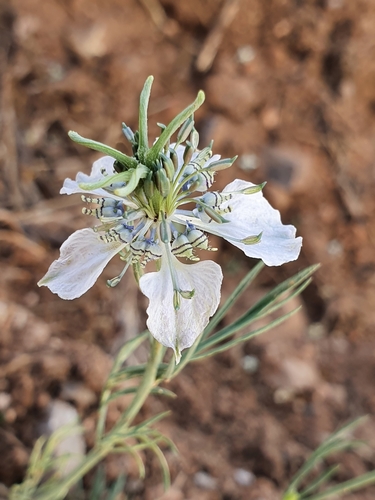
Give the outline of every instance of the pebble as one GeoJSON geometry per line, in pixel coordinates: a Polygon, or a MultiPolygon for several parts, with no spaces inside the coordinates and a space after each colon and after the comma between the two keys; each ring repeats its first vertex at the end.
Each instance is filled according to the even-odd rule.
{"type": "Polygon", "coordinates": [[[198,487],[202,489],[209,490],[213,490],[217,488],[217,480],[213,477],[207,473],[202,471],[198,471],[194,476],[194,484],[198,487]]]}
{"type": "Polygon", "coordinates": [[[256,356],[248,355],[247,355],[242,358],[241,363],[244,370],[246,372],[251,374],[256,372],[258,370],[259,366],[259,360],[256,356]]]}
{"type": "Polygon", "coordinates": [[[245,469],[239,468],[238,468],[234,470],[233,476],[236,483],[241,486],[246,487],[250,486],[256,479],[256,477],[252,472],[245,469]]]}
{"type": "Polygon", "coordinates": [[[254,60],[256,55],[256,52],[254,48],[250,45],[246,45],[239,47],[237,50],[237,58],[239,63],[244,64],[248,63],[254,60]]]}
{"type": "Polygon", "coordinates": [[[291,357],[283,360],[281,364],[281,368],[283,376],[284,387],[300,390],[312,389],[316,387],[320,380],[319,373],[314,365],[300,359],[291,357]]]}
{"type": "Polygon", "coordinates": [[[3,412],[9,408],[11,401],[11,396],[9,393],[1,392],[0,393],[0,412],[3,412]]]}
{"type": "Polygon", "coordinates": [[[84,384],[80,382],[74,382],[70,381],[65,383],[62,388],[60,396],[64,400],[73,402],[80,409],[84,409],[89,407],[95,403],[97,399],[95,393],[84,384]]]}
{"type": "MultiPolygon", "coordinates": [[[[81,431],[70,431],[68,435],[58,443],[55,449],[55,455],[57,457],[69,454],[69,458],[67,458],[60,470],[60,475],[65,476],[71,472],[81,461],[85,454],[86,445],[81,431]]],[[[59,400],[54,400],[50,406],[48,419],[46,425],[48,434],[51,434],[65,425],[71,424],[79,422],[78,412],[74,407],[67,403],[59,400]]]]}
{"type": "Polygon", "coordinates": [[[259,163],[257,155],[253,154],[244,154],[239,157],[239,162],[238,164],[241,169],[246,172],[247,171],[252,171],[257,169],[259,165],[259,163]]]}

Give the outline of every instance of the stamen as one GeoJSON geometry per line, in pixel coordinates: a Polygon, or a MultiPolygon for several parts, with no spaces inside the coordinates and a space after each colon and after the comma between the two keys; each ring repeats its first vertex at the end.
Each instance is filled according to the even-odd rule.
{"type": "Polygon", "coordinates": [[[225,194],[215,191],[211,192],[208,192],[204,194],[201,198],[202,201],[207,205],[213,208],[218,208],[222,204],[232,198],[232,194],[231,193],[227,194],[225,194]]]}
{"type": "Polygon", "coordinates": [[[125,274],[131,262],[131,259],[129,259],[126,264],[122,272],[117,276],[109,280],[107,280],[107,286],[112,288],[118,285],[125,274]]]}
{"type": "Polygon", "coordinates": [[[181,290],[178,284],[177,276],[176,271],[173,264],[172,255],[171,249],[169,244],[165,242],[165,246],[168,264],[172,282],[174,292],[173,293],[173,306],[176,311],[180,309],[180,296],[186,299],[190,299],[194,296],[195,290],[181,290]]]}
{"type": "Polygon", "coordinates": [[[217,248],[213,248],[209,246],[208,236],[201,231],[196,229],[188,230],[187,237],[193,247],[205,250],[213,251],[217,251],[217,248]]]}
{"type": "Polygon", "coordinates": [[[177,257],[185,257],[191,260],[196,261],[201,260],[195,256],[193,251],[193,247],[187,236],[181,233],[177,238],[175,238],[173,242],[171,247],[173,254],[177,257]]]}
{"type": "Polygon", "coordinates": [[[81,198],[83,202],[90,203],[94,203],[99,205],[99,208],[93,209],[83,208],[82,213],[86,215],[96,216],[99,219],[105,218],[110,219],[115,219],[122,218],[125,212],[124,207],[122,201],[111,198],[93,198],[82,195],[81,198]]]}

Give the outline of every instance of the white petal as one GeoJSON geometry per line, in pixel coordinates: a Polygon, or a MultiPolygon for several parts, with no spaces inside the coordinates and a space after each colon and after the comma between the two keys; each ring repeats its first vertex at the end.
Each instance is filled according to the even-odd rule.
{"type": "Polygon", "coordinates": [[[177,312],[173,307],[173,287],[169,267],[165,254],[162,259],[161,271],[149,273],[141,277],[140,282],[141,291],[149,298],[150,302],[147,311],[149,316],[147,325],[152,335],[162,344],[173,349],[178,363],[181,350],[190,347],[202,332],[219,305],[222,274],[220,266],[211,260],[189,265],[183,264],[173,257],[173,262],[176,270],[178,283],[181,290],[195,290],[194,296],[190,299],[181,298],[181,306],[177,312]]]}
{"type": "MultiPolygon", "coordinates": [[[[262,259],[267,266],[277,266],[297,259],[302,245],[302,237],[295,237],[296,230],[294,226],[282,224],[279,211],[274,209],[263,196],[261,191],[252,195],[234,194],[231,200],[221,205],[224,209],[228,204],[231,208],[231,212],[223,215],[229,222],[221,224],[214,222],[206,223],[197,218],[184,217],[198,228],[222,237],[242,250],[247,256],[262,259]],[[241,240],[247,237],[257,235],[262,233],[261,241],[257,244],[247,245],[233,240],[241,240]]],[[[252,183],[237,179],[224,188],[223,193],[232,193],[253,186],[252,183]]]]}
{"type": "Polygon", "coordinates": [[[120,197],[108,192],[102,188],[90,190],[84,190],[79,187],[79,183],[94,183],[103,179],[103,171],[105,175],[113,175],[115,172],[113,166],[115,159],[109,156],[105,156],[100,158],[93,163],[92,169],[90,175],[80,172],[77,173],[75,181],[68,178],[64,180],[63,186],[60,191],[60,194],[66,194],[70,195],[76,193],[93,194],[99,197],[105,197],[120,200],[124,199],[120,197]]]}
{"type": "Polygon", "coordinates": [[[87,228],[75,232],[64,242],[60,249],[60,258],[52,263],[47,273],[38,283],[39,286],[46,286],[54,293],[64,299],[72,299],[77,298],[84,294],[88,289],[92,287],[108,262],[114,256],[126,245],[121,242],[106,243],[99,239],[97,234],[91,229],[87,228]]]}

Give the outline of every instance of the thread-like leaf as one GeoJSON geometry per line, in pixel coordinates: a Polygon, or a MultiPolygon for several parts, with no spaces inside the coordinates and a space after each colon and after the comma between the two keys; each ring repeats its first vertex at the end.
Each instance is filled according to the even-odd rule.
{"type": "MultiPolygon", "coordinates": [[[[225,351],[238,344],[244,342],[269,330],[285,321],[289,318],[294,314],[300,310],[300,306],[292,311],[280,317],[266,325],[249,333],[240,336],[218,347],[208,351],[203,352],[199,351],[196,355],[193,356],[192,361],[203,359],[225,351]]],[[[221,342],[221,340],[217,340],[217,342],[221,342]]]]}

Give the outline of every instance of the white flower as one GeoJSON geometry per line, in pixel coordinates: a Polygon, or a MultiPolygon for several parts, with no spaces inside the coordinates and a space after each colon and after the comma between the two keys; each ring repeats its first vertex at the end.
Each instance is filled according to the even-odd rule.
{"type": "Polygon", "coordinates": [[[190,347],[202,332],[219,305],[222,274],[220,266],[212,261],[184,264],[177,259],[184,258],[193,262],[198,260],[197,249],[211,250],[206,232],[220,236],[239,248],[248,256],[262,259],[268,265],[278,265],[297,259],[303,239],[295,237],[295,227],[282,225],[279,212],[271,207],[264,198],[260,186],[241,180],[232,181],[222,192],[208,191],[212,185],[215,172],[230,165],[234,160],[219,160],[219,156],[212,157],[211,147],[194,152],[180,145],[172,146],[151,169],[139,164],[137,168],[118,172],[113,158],[106,156],[94,162],[90,176],[78,172],[76,180],[65,179],[61,194],[81,193],[83,202],[91,204],[91,208],[84,208],[83,212],[98,218],[102,224],[94,228],[76,231],[62,244],[60,258],[52,264],[39,285],[44,285],[64,299],[73,299],[81,296],[92,286],[111,258],[118,254],[125,263],[124,271],[107,283],[115,287],[131,264],[142,270],[149,261],[156,261],[159,270],[142,275],[139,281],[140,290],[150,299],[147,325],[152,335],[162,344],[173,349],[179,362],[181,350],[190,347]]]}

